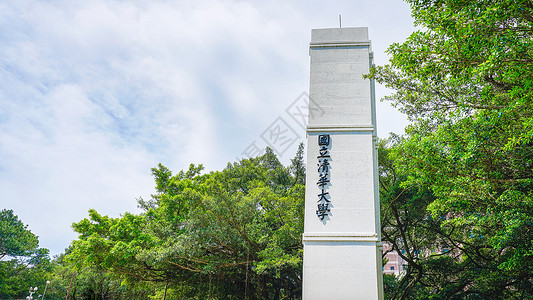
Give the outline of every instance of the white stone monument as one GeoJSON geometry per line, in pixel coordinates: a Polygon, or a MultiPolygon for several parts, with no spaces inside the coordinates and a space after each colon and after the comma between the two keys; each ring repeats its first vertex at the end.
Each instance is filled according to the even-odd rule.
{"type": "Polygon", "coordinates": [[[383,299],[379,200],[378,187],[374,83],[362,77],[373,63],[372,53],[367,28],[313,29],[310,47],[310,101],[307,134],[307,169],[305,207],[303,278],[303,299],[383,299]]]}

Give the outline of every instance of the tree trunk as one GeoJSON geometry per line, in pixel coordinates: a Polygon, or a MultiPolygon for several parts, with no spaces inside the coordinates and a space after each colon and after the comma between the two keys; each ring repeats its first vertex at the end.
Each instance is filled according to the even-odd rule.
{"type": "Polygon", "coordinates": [[[168,285],[168,280],[165,285],[164,295],[163,296],[163,300],[166,300],[166,297],[168,285]]]}
{"type": "Polygon", "coordinates": [[[71,279],[67,293],[66,298],[65,300],[68,300],[72,284],[75,274],[75,271],[72,275],[71,279]]]}

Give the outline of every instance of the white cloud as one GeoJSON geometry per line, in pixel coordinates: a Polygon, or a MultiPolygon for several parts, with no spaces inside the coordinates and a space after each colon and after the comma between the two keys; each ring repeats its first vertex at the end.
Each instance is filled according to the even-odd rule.
{"type": "MultiPolygon", "coordinates": [[[[233,160],[273,122],[308,86],[308,46],[311,28],[336,27],[338,14],[343,13],[343,26],[369,26],[378,62],[384,63],[382,52],[387,45],[408,34],[411,28],[406,4],[398,1],[369,2],[365,1],[338,1],[326,3],[319,1],[297,1],[293,2],[213,0],[207,1],[53,1],[16,0],[0,3],[0,121],[0,199],[3,207],[12,208],[41,238],[41,245],[58,254],[74,236],[68,226],[86,216],[89,207],[117,217],[121,212],[135,210],[135,196],[148,197],[154,191],[150,168],[161,162],[174,171],[187,167],[189,163],[204,163],[208,169],[220,169],[233,160]]],[[[387,111],[387,120],[398,115],[387,111]]],[[[286,153],[285,163],[292,154],[286,153]]]]}

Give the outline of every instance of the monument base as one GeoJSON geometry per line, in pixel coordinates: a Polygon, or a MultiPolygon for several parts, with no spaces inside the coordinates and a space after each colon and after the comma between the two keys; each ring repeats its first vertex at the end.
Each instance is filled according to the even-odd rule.
{"type": "Polygon", "coordinates": [[[345,233],[335,236],[331,234],[318,233],[316,234],[308,233],[304,235],[303,296],[304,300],[321,299],[383,299],[380,288],[383,282],[377,282],[381,277],[381,254],[382,248],[377,236],[369,234],[349,234],[345,233]],[[366,259],[365,258],[376,257],[376,260],[366,259]],[[367,287],[361,290],[362,286],[367,287]],[[313,262],[311,264],[305,262],[313,262]]]}

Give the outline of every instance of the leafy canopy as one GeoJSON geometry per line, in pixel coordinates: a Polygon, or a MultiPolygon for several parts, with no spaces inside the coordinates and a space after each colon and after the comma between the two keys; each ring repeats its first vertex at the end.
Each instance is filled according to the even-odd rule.
{"type": "Polygon", "coordinates": [[[0,211],[0,260],[7,256],[11,257],[28,256],[38,247],[38,240],[36,236],[27,229],[27,225],[24,225],[21,220],[19,220],[12,210],[4,209],[0,211]]]}
{"type": "Polygon", "coordinates": [[[4,209],[0,211],[0,298],[5,299],[18,298],[22,298],[26,296],[30,286],[38,286],[43,287],[48,277],[51,268],[47,249],[38,247],[38,239],[14,213],[12,210],[4,209]]]}
{"type": "Polygon", "coordinates": [[[214,298],[241,299],[243,292],[249,299],[280,298],[294,298],[300,295],[301,279],[304,188],[302,184],[305,174],[303,162],[303,144],[290,166],[284,168],[270,148],[261,156],[230,164],[223,170],[202,174],[203,166],[190,165],[189,169],[175,174],[161,164],[152,169],[156,185],[156,192],[150,200],[139,199],[139,205],[144,211],[139,214],[126,213],[119,218],[104,217],[94,210],[89,210],[89,218],[73,224],[73,229],[79,233],[79,239],[73,242],[72,252],[66,257],[81,269],[91,266],[104,270],[113,276],[131,283],[158,283],[169,288],[169,292],[179,298],[214,298]]]}
{"type": "Polygon", "coordinates": [[[388,189],[382,191],[385,215],[388,219],[384,221],[384,239],[394,244],[397,251],[410,251],[414,256],[409,263],[415,268],[401,286],[397,298],[413,297],[443,299],[492,299],[533,297],[533,176],[533,4],[529,1],[510,0],[476,1],[444,0],[428,1],[410,0],[415,23],[425,29],[413,33],[405,42],[391,45],[389,52],[391,59],[388,65],[374,68],[369,76],[397,91],[387,98],[413,121],[403,137],[395,137],[386,156],[390,163],[385,182],[388,189]],[[417,202],[408,199],[419,199],[421,191],[427,194],[417,202]],[[415,287],[428,288],[422,292],[415,287]]]}

